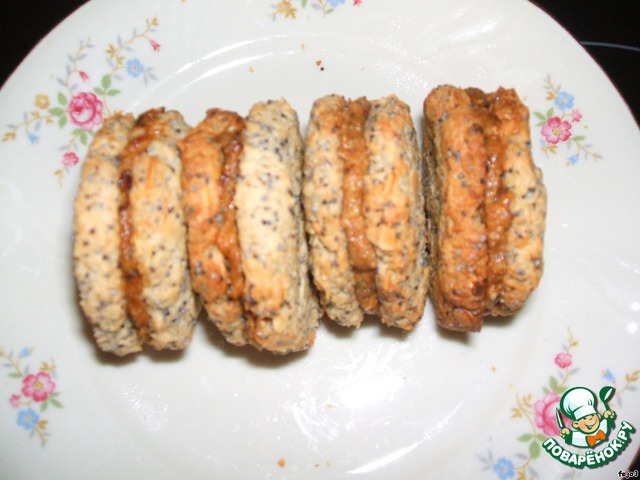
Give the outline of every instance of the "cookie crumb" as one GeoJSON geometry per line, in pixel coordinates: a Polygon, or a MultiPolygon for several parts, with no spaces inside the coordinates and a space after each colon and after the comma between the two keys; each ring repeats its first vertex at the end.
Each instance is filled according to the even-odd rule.
{"type": "Polygon", "coordinates": [[[284,468],[286,464],[286,462],[284,458],[280,458],[277,462],[278,466],[282,468],[284,468]]]}

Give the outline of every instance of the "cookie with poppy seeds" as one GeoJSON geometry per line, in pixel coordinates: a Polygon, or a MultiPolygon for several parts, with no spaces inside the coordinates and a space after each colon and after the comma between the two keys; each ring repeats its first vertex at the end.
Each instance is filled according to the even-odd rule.
{"type": "Polygon", "coordinates": [[[191,284],[186,245],[186,226],[182,205],[181,173],[182,165],[177,144],[191,129],[179,112],[159,108],[144,112],[137,120],[122,155],[119,182],[121,190],[121,199],[119,208],[121,241],[120,263],[124,276],[127,308],[140,335],[146,343],[156,349],[182,350],[190,343],[198,312],[198,308],[191,284]]]}
{"type": "Polygon", "coordinates": [[[538,285],[543,271],[543,244],[546,216],[546,193],[540,169],[534,165],[531,155],[528,109],[523,105],[514,90],[501,88],[489,94],[475,88],[464,89],[448,85],[442,85],[432,90],[424,101],[424,121],[423,151],[427,165],[428,248],[432,270],[430,279],[431,289],[439,324],[448,329],[463,331],[480,331],[485,316],[510,315],[521,309],[529,296],[538,285]]]}
{"type": "Polygon", "coordinates": [[[183,162],[182,179],[182,202],[188,227],[187,244],[193,289],[200,297],[211,321],[215,324],[229,343],[240,346],[247,344],[246,317],[242,300],[244,280],[236,217],[235,192],[239,171],[239,164],[243,149],[244,119],[236,113],[218,109],[210,109],[203,120],[190,131],[188,135],[178,142],[183,162]]]}
{"type": "Polygon", "coordinates": [[[366,314],[379,316],[382,322],[409,331],[421,317],[425,306],[428,282],[423,182],[424,173],[415,130],[408,106],[394,95],[371,101],[364,98],[348,100],[338,95],[328,95],[315,101],[312,107],[306,139],[303,197],[309,241],[313,278],[327,316],[343,326],[359,326],[366,314]]]}
{"type": "Polygon", "coordinates": [[[236,186],[235,203],[237,210],[237,225],[244,277],[243,302],[247,318],[247,333],[250,343],[259,349],[281,354],[308,349],[313,344],[320,317],[318,302],[310,282],[308,268],[308,249],[305,236],[301,197],[303,142],[296,112],[285,99],[254,103],[249,112],[243,136],[243,151],[240,159],[238,181],[236,186]]]}
{"type": "Polygon", "coordinates": [[[142,349],[142,340],[128,314],[126,306],[125,279],[119,266],[120,244],[119,215],[120,191],[118,185],[121,156],[135,121],[131,114],[116,114],[106,119],[92,141],[82,166],[80,182],[74,205],[73,236],[73,266],[80,306],[91,327],[97,345],[101,350],[121,356],[137,352],[142,349]]]}

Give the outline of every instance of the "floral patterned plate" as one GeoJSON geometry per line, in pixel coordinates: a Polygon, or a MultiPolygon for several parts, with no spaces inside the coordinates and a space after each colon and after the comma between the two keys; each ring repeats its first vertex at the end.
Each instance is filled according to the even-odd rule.
{"type": "Polygon", "coordinates": [[[154,1],[93,0],[56,28],[25,60],[0,92],[0,379],[0,478],[235,478],[332,479],[515,478],[522,479],[613,478],[628,466],[640,441],[640,418],[638,326],[640,319],[640,251],[638,217],[640,210],[640,135],[628,109],[603,73],[571,37],[532,4],[519,0],[382,1],[366,0],[171,0],[154,1]],[[534,159],[543,170],[550,200],[543,281],[522,312],[510,319],[489,320],[480,334],[460,335],[438,330],[430,303],[417,329],[407,335],[369,323],[354,332],[323,324],[311,352],[282,359],[227,345],[205,320],[198,325],[191,347],[179,354],[145,353],[129,359],[115,359],[97,352],[78,307],[71,271],[71,210],[85,149],[106,117],[119,109],[138,113],[157,105],[179,109],[193,125],[212,107],[230,108],[244,114],[255,101],[285,96],[298,111],[303,128],[313,99],[328,93],[375,98],[394,92],[411,105],[416,126],[420,127],[422,99],[440,82],[484,88],[515,87],[530,109],[534,159]],[[587,436],[587,417],[605,429],[587,436]]]}

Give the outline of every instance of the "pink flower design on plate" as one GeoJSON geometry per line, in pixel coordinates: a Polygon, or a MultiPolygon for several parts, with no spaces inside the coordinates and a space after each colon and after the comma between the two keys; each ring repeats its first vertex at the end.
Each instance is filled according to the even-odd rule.
{"type": "Polygon", "coordinates": [[[103,104],[93,92],[82,92],[71,98],[68,109],[69,117],[74,124],[86,131],[89,131],[98,126],[102,123],[103,104]]]}
{"type": "Polygon", "coordinates": [[[12,394],[10,398],[10,403],[13,408],[19,408],[20,404],[20,396],[17,394],[12,394]]]}
{"type": "Polygon", "coordinates": [[[154,52],[155,51],[159,51],[161,45],[157,42],[151,39],[149,41],[151,46],[154,52]]]}
{"type": "Polygon", "coordinates": [[[580,111],[576,109],[572,110],[572,117],[571,121],[574,123],[578,123],[582,119],[582,115],[580,111]]]}
{"type": "Polygon", "coordinates": [[[554,145],[559,143],[559,142],[568,140],[571,136],[571,125],[569,122],[558,117],[551,117],[541,129],[541,133],[545,138],[547,142],[554,145]]]}
{"type": "Polygon", "coordinates": [[[62,162],[65,167],[70,167],[74,166],[79,162],[79,158],[76,153],[72,152],[68,152],[63,155],[63,159],[62,162]]]}
{"type": "MultiPolygon", "coordinates": [[[[534,403],[535,419],[536,426],[542,430],[547,436],[554,436],[559,434],[559,427],[556,418],[556,410],[559,406],[560,396],[553,392],[549,392],[541,399],[534,403]]],[[[564,422],[569,422],[566,418],[564,422]]]]}
{"type": "Polygon", "coordinates": [[[571,354],[566,352],[562,352],[557,354],[554,361],[560,368],[565,368],[569,367],[572,363],[573,358],[571,354]]]}
{"type": "Polygon", "coordinates": [[[53,381],[49,373],[43,372],[39,372],[37,375],[30,374],[23,378],[23,384],[22,393],[27,397],[31,397],[34,401],[39,402],[45,401],[48,397],[48,396],[54,392],[56,385],[53,381]]]}

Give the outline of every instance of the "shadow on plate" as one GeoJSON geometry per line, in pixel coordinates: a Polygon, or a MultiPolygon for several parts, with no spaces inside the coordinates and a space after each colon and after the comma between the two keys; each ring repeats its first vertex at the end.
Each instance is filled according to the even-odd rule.
{"type": "Polygon", "coordinates": [[[77,313],[75,316],[81,324],[80,328],[83,336],[86,340],[93,348],[94,358],[101,364],[115,366],[128,365],[134,363],[140,355],[144,355],[151,360],[158,363],[179,361],[185,354],[184,350],[180,351],[173,351],[169,350],[161,351],[157,351],[149,347],[144,347],[142,352],[123,356],[119,356],[100,350],[95,341],[90,323],[86,318],[80,307],[79,297],[76,290],[75,308],[77,313]]]}
{"type": "Polygon", "coordinates": [[[309,351],[295,352],[284,355],[280,355],[267,351],[260,351],[250,345],[240,346],[233,345],[227,342],[215,325],[208,319],[203,309],[199,319],[199,327],[203,329],[209,343],[229,357],[236,358],[243,358],[254,367],[273,368],[283,367],[296,361],[302,360],[309,351]]]}
{"type": "MultiPolygon", "coordinates": [[[[207,317],[206,313],[203,308],[200,314],[194,335],[198,335],[198,330],[202,329],[209,344],[220,351],[226,356],[236,358],[243,358],[254,367],[271,368],[283,367],[305,358],[309,351],[296,352],[285,355],[279,355],[266,351],[260,351],[251,346],[238,347],[227,342],[217,328],[207,317]]],[[[146,346],[141,353],[121,357],[101,351],[97,347],[94,340],[90,324],[85,318],[76,299],[77,318],[82,321],[82,332],[87,341],[93,345],[95,359],[100,363],[114,366],[127,365],[134,363],[140,356],[144,356],[154,362],[161,363],[167,363],[179,361],[185,356],[187,348],[181,351],[164,350],[158,351],[146,346]]],[[[321,320],[321,326],[335,341],[355,341],[360,331],[365,330],[377,329],[379,337],[404,342],[410,340],[414,332],[409,332],[382,324],[376,316],[366,316],[360,328],[344,327],[325,317],[321,320]]],[[[429,326],[439,338],[447,342],[457,343],[463,345],[470,345],[474,335],[481,335],[483,331],[476,333],[455,332],[445,329],[437,325],[433,309],[429,302],[420,323],[431,322],[429,326]]],[[[509,328],[517,318],[518,314],[505,317],[485,317],[483,329],[492,328],[509,328]]]]}
{"type": "Polygon", "coordinates": [[[382,324],[378,317],[373,315],[366,315],[360,327],[346,327],[342,326],[325,316],[322,320],[323,328],[333,337],[340,340],[348,340],[357,337],[360,331],[374,329],[378,329],[378,336],[382,338],[387,338],[399,341],[406,341],[411,333],[398,328],[392,327],[382,324]]]}
{"type": "Polygon", "coordinates": [[[501,329],[504,328],[508,328],[517,320],[519,315],[517,313],[512,315],[506,316],[490,316],[484,318],[484,327],[493,328],[497,328],[501,329]]]}
{"type": "Polygon", "coordinates": [[[439,336],[442,340],[458,343],[462,345],[470,345],[474,336],[483,334],[483,330],[492,329],[498,329],[509,328],[516,320],[518,316],[517,314],[509,316],[490,316],[484,317],[481,331],[477,332],[459,332],[446,329],[436,324],[436,329],[439,336]]]}

